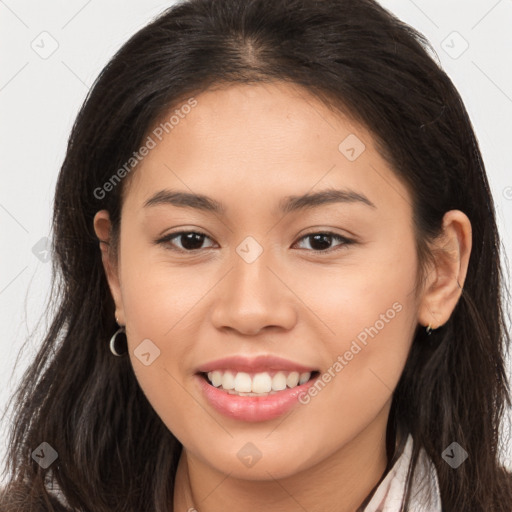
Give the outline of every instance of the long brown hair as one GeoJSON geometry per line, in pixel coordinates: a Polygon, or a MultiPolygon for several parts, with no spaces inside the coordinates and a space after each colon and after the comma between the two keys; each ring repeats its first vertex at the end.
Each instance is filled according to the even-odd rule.
{"type": "Polygon", "coordinates": [[[54,298],[57,309],[49,329],[14,398],[8,466],[9,481],[2,510],[54,510],[160,512],[172,510],[173,480],[182,446],[155,413],[139,387],[128,358],[113,358],[107,344],[116,327],[113,302],[103,270],[92,218],[99,209],[107,209],[118,235],[123,182],[107,194],[95,194],[140,146],[149,129],[179,101],[220,84],[279,80],[301,85],[331,107],[346,113],[371,131],[380,150],[412,193],[417,252],[423,265],[431,255],[427,244],[440,233],[443,213],[454,208],[464,211],[472,223],[473,248],[464,289],[450,320],[429,337],[420,329],[415,333],[411,353],[393,397],[389,428],[410,432],[414,440],[413,467],[423,446],[437,469],[444,511],[451,512],[509,512],[512,508],[512,479],[499,463],[499,440],[504,409],[511,404],[503,358],[511,340],[505,328],[500,245],[493,203],[479,147],[468,114],[453,83],[428,53],[434,51],[423,36],[371,0],[188,0],[171,7],[135,35],[116,54],[97,78],[74,123],[56,188],[53,223],[54,298]],[[468,460],[454,471],[440,455],[455,440],[470,454],[468,460]],[[30,455],[44,441],[55,449],[59,458],[45,470],[30,455]],[[68,509],[49,494],[52,481],[59,486],[68,509]]]}

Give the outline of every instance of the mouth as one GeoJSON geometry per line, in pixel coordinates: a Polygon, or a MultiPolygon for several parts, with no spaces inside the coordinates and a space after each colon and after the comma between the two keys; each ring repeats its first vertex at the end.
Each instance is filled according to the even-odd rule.
{"type": "Polygon", "coordinates": [[[205,363],[195,369],[195,377],[199,390],[207,404],[212,408],[225,416],[238,421],[258,422],[276,419],[302,403],[301,398],[318,379],[321,373],[317,369],[289,359],[268,354],[251,357],[239,354],[226,357],[205,363]]]}
{"type": "Polygon", "coordinates": [[[272,370],[261,372],[251,372],[239,371],[231,369],[219,369],[207,372],[198,372],[198,375],[209,385],[227,394],[232,395],[252,397],[264,397],[281,393],[286,390],[294,389],[316,379],[321,373],[316,370],[304,372],[281,370],[272,370]]]}
{"type": "Polygon", "coordinates": [[[216,411],[231,419],[246,422],[261,422],[276,419],[303,403],[299,397],[308,392],[308,388],[315,384],[320,375],[320,371],[302,372],[272,371],[253,373],[229,370],[213,370],[208,372],[200,372],[195,374],[199,389],[207,403],[216,411]]]}

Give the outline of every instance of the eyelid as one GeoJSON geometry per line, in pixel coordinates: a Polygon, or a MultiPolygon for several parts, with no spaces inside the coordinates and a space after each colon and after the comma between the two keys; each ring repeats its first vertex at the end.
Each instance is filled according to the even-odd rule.
{"type": "Polygon", "coordinates": [[[314,254],[328,254],[346,246],[357,243],[357,241],[353,238],[351,238],[328,229],[323,230],[318,228],[309,232],[302,234],[293,245],[295,245],[302,240],[310,236],[317,235],[326,235],[335,238],[343,242],[337,246],[324,250],[307,250],[314,254]]]}
{"type": "Polygon", "coordinates": [[[208,247],[203,249],[185,250],[171,245],[171,240],[180,236],[181,235],[193,233],[202,236],[209,239],[213,241],[212,237],[205,233],[201,231],[194,229],[181,229],[181,230],[169,233],[158,239],[153,243],[157,244],[168,245],[170,249],[176,252],[181,253],[195,254],[199,251],[207,249],[211,249],[213,247],[208,247]]]}
{"type": "MultiPolygon", "coordinates": [[[[306,249],[306,251],[316,254],[328,254],[348,245],[357,243],[356,239],[340,234],[328,229],[317,228],[308,232],[301,234],[293,244],[294,245],[301,241],[309,236],[318,235],[327,235],[336,238],[342,242],[340,245],[324,250],[320,250],[306,249]]],[[[204,237],[214,241],[209,235],[201,231],[193,229],[181,229],[181,230],[169,233],[155,241],[155,244],[167,244],[170,246],[170,250],[183,254],[197,254],[199,251],[213,248],[211,247],[207,247],[203,249],[184,250],[178,247],[175,247],[170,244],[171,240],[180,236],[180,235],[193,233],[204,237]]]]}

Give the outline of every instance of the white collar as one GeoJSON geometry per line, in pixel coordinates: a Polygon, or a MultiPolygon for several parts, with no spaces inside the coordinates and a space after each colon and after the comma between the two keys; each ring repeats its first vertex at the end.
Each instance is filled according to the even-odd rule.
{"type": "MultiPolygon", "coordinates": [[[[364,509],[364,512],[400,512],[405,493],[407,474],[412,453],[413,441],[412,435],[409,433],[402,453],[377,488],[368,504],[364,509]]],[[[442,508],[437,473],[430,458],[423,448],[421,448],[412,486],[411,493],[411,499],[409,509],[415,512],[442,512],[442,508]]]]}

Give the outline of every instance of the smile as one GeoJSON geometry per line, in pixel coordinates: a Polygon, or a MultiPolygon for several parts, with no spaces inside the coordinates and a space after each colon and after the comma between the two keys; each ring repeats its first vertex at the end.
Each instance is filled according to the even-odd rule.
{"type": "Polygon", "coordinates": [[[232,370],[217,370],[201,374],[206,377],[209,383],[213,386],[232,395],[245,396],[266,396],[275,394],[286,389],[292,389],[309,381],[312,375],[318,372],[276,371],[271,371],[255,373],[251,373],[232,370]]]}
{"type": "Polygon", "coordinates": [[[271,420],[280,417],[295,407],[306,407],[299,401],[299,397],[307,393],[309,388],[314,385],[320,375],[319,371],[307,372],[291,372],[277,371],[272,376],[272,372],[259,372],[253,375],[246,372],[237,372],[226,370],[217,370],[207,373],[198,373],[194,376],[200,392],[209,407],[226,417],[239,421],[250,422],[259,422],[271,420]],[[251,390],[270,389],[269,391],[255,393],[251,390]],[[236,389],[243,389],[252,391],[240,391],[236,389]],[[234,386],[230,389],[224,388],[224,381],[227,388],[234,386]]]}

